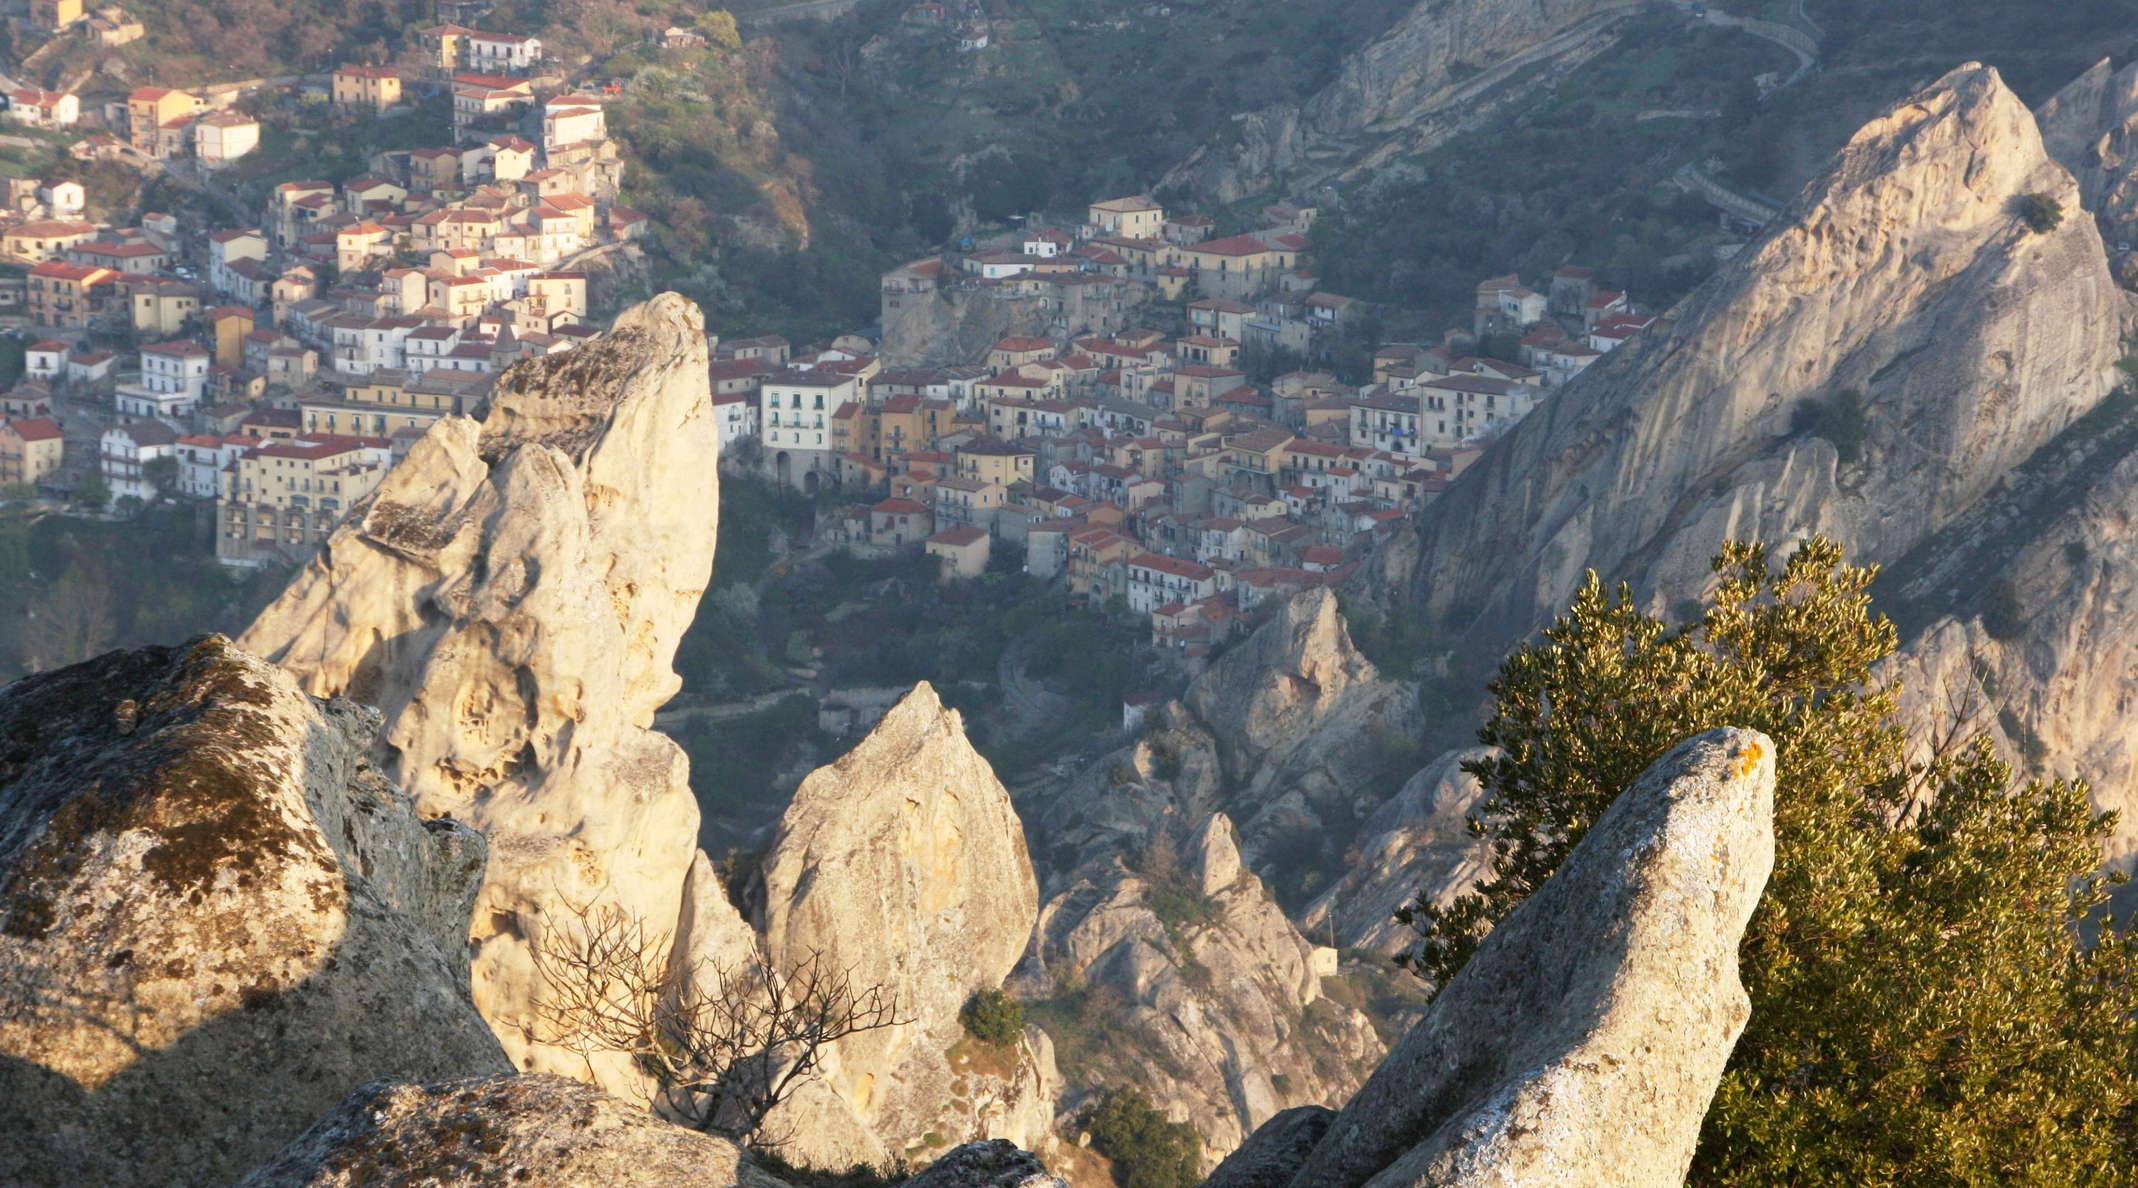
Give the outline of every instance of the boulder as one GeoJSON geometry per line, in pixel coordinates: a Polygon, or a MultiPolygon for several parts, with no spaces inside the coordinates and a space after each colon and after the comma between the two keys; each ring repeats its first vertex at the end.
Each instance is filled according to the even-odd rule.
{"type": "Polygon", "coordinates": [[[444,1077],[507,1071],[510,1064],[468,998],[463,935],[485,859],[482,837],[449,820],[422,820],[370,762],[379,715],[354,703],[311,699],[282,671],[211,635],[182,647],[119,652],[0,689],[0,1166],[10,1184],[222,1184],[276,1149],[359,1083],[378,1077],[444,1077]]]}
{"type": "Polygon", "coordinates": [[[905,1188],[1069,1188],[1066,1181],[1050,1172],[1038,1157],[1005,1140],[995,1139],[965,1144],[951,1151],[905,1182],[905,1188]]]}
{"type": "Polygon", "coordinates": [[[783,1188],[784,1183],[761,1170],[732,1142],[674,1125],[579,1081],[534,1073],[414,1085],[382,1081],[365,1085],[241,1181],[241,1188],[491,1188],[580,1188],[783,1188]]]}
{"type": "Polygon", "coordinates": [[[1690,1165],[1701,1123],[1750,1008],[1736,966],[1739,944],[1773,865],[1774,745],[1758,732],[1723,729],[1693,737],[1659,760],[1611,805],[1551,879],[1506,917],[1334,1121],[1290,1184],[1297,1187],[1548,1184],[1648,1185],[1681,1183],[1690,1165]]]}
{"type": "MultiPolygon", "coordinates": [[[[536,1004],[542,988],[531,958],[545,931],[577,908],[613,903],[657,933],[686,932],[709,944],[727,923],[681,919],[699,823],[683,751],[652,727],[653,712],[679,688],[670,661],[710,579],[718,499],[718,430],[710,408],[707,340],[697,307],[667,293],[620,315],[607,333],[569,352],[523,360],[501,375],[484,421],[450,416],[432,427],[244,634],[243,644],[289,669],[315,695],[343,694],[380,706],[386,718],[380,764],[414,796],[422,813],[467,821],[491,840],[492,861],[470,926],[474,999],[520,1068],[585,1076],[588,1061],[546,1040],[536,1004]]],[[[591,1072],[626,1096],[644,1091],[628,1061],[596,1055],[591,1072]]]]}

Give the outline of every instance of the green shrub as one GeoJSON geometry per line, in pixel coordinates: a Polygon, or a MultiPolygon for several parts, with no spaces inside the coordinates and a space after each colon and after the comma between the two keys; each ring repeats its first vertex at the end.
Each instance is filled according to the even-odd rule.
{"type": "Polygon", "coordinates": [[[1114,1179],[1123,1188],[1190,1188],[1198,1182],[1199,1140],[1190,1124],[1168,1121],[1141,1092],[1133,1089],[1108,1089],[1084,1115],[1081,1126],[1091,1134],[1091,1146],[1114,1164],[1114,1179]]]}
{"type": "Polygon", "coordinates": [[[2017,205],[2018,215],[2031,231],[2038,234],[2045,234],[2054,230],[2062,223],[2063,210],[2060,202],[2053,196],[2043,192],[2034,192],[2021,197],[2017,205]]]}
{"type": "Polygon", "coordinates": [[[960,1020],[966,1032],[980,1042],[1000,1047],[1012,1045],[1022,1038],[1025,1024],[1025,1013],[1022,1004],[1000,989],[983,988],[972,995],[961,1009],[960,1020]]]}
{"type": "Polygon", "coordinates": [[[1860,392],[1850,389],[1826,401],[1806,400],[1797,407],[1792,419],[1792,428],[1795,432],[1823,438],[1832,443],[1842,464],[1853,464],[1861,458],[1869,427],[1867,410],[1860,392]]]}

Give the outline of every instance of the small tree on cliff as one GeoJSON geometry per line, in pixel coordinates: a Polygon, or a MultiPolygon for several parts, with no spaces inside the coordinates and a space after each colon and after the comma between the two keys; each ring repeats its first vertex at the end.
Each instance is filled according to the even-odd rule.
{"type": "Polygon", "coordinates": [[[906,1023],[892,995],[882,986],[856,986],[852,972],[838,967],[817,950],[787,964],[776,961],[761,939],[754,939],[749,956],[731,965],[673,960],[669,934],[650,931],[642,919],[613,905],[575,906],[534,951],[544,991],[536,1008],[547,1041],[587,1057],[598,1052],[623,1053],[656,1083],[655,1107],[694,1129],[728,1136],[739,1142],[777,1148],[786,1136],[765,1133],[767,1115],[816,1074],[831,1045],[850,1035],[906,1023]]]}
{"type": "Polygon", "coordinates": [[[1475,829],[1492,837],[1494,874],[1444,911],[1422,898],[1398,915],[1421,935],[1402,963],[1440,984],[1463,966],[1493,923],[1546,880],[1618,792],[1680,738],[1723,724],[1760,728],[1777,741],[1776,867],[1740,955],[1753,1012],[1707,1118],[1694,1173],[1696,1182],[1794,1184],[2106,1182],[2138,1156],[2138,947],[2105,927],[2090,946],[2079,932],[2105,905],[2108,880],[2097,873],[2110,818],[2092,813],[2084,786],[2061,782],[2011,788],[2011,771],[1985,739],[1965,740],[1964,720],[1916,751],[1897,721],[1897,689],[1874,672],[1896,646],[1896,629],[1868,605],[1873,570],[1846,565],[1833,541],[1812,540],[1775,571],[1761,545],[1729,544],[1714,565],[1721,580],[1699,620],[1675,628],[1638,610],[1627,588],[1608,595],[1592,572],[1567,615],[1507,659],[1492,687],[1496,709],[1479,737],[1498,754],[1468,765],[1487,792],[1475,829]]]}

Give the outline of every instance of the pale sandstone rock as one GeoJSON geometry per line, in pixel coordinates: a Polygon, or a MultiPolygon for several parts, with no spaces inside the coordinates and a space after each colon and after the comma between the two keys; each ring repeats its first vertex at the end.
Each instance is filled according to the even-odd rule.
{"type": "Polygon", "coordinates": [[[1296,1188],[1549,1184],[1648,1185],[1680,1183],[1689,1167],[1702,1120],[1750,1008],[1738,976],[1737,949],[1773,866],[1774,745],[1758,732],[1724,729],[1695,736],[1658,761],[1616,800],[1548,882],[1506,918],[1334,1121],[1290,1183],[1296,1188]]]}
{"type": "Polygon", "coordinates": [[[1891,561],[1944,526],[2114,386],[2125,314],[2093,222],[2069,217],[2051,234],[2029,233],[2013,210],[2022,195],[2047,192],[2075,210],[2079,187],[2045,150],[2033,117],[1990,68],[1968,64],[1862,128],[1776,225],[1651,331],[1610,355],[1519,424],[1422,515],[1423,544],[1411,579],[1433,618],[1461,637],[1514,640],[1563,607],[1588,567],[1658,600],[1692,597],[1708,579],[1706,562],[1724,538],[1756,538],[1779,544],[1820,532],[1840,538],[1858,560],[1891,561]],[[1843,469],[1830,442],[1792,430],[1798,405],[1853,389],[1862,392],[1870,421],[1861,465],[1843,469]]]}
{"type": "Polygon", "coordinates": [[[1054,1073],[1036,1050],[1019,1057],[1018,1070],[986,1090],[966,1076],[966,1094],[955,1093],[950,1051],[964,1036],[958,1012],[977,989],[999,987],[1025,948],[1037,911],[1037,889],[1020,821],[994,771],[965,738],[961,720],[924,682],[898,703],[852,751],[803,780],[764,865],[766,937],[775,960],[791,964],[819,951],[837,968],[852,971],[857,985],[885,987],[910,1023],[841,1040],[813,1098],[774,1120],[792,1133],[795,1156],[819,1165],[842,1167],[858,1158],[879,1160],[931,1131],[953,1142],[970,1137],[1004,1137],[1027,1147],[1040,1146],[1052,1123],[1054,1073]]]}
{"type": "Polygon", "coordinates": [[[1211,815],[1192,847],[1192,868],[1201,894],[1207,898],[1216,895],[1232,885],[1240,876],[1242,869],[1236,833],[1229,818],[1220,813],[1211,815]]]}
{"type": "MultiPolygon", "coordinates": [[[[710,413],[706,339],[697,308],[669,293],[620,315],[610,333],[570,352],[520,362],[501,377],[486,421],[449,418],[435,426],[244,636],[244,644],[288,668],[315,694],[344,694],[379,705],[385,714],[385,765],[428,815],[449,815],[481,829],[492,845],[489,872],[471,924],[475,1000],[519,1067],[584,1076],[587,1062],[541,1040],[533,1006],[540,988],[529,949],[569,906],[610,901],[648,922],[652,930],[706,936],[718,925],[679,920],[699,819],[681,749],[651,727],[653,713],[679,686],[670,661],[710,576],[718,496],[716,423],[710,413]]],[[[627,1096],[644,1091],[624,1060],[597,1060],[601,1083],[627,1096]]]]}
{"type": "Polygon", "coordinates": [[[784,1183],[761,1170],[732,1142],[674,1125],[579,1081],[535,1073],[419,1085],[383,1081],[365,1085],[242,1181],[242,1188],[488,1188],[577,1188],[586,1184],[611,1188],[780,1188],[784,1183]]]}
{"type": "MultiPolygon", "coordinates": [[[[2094,213],[2107,240],[2128,247],[2138,236],[2138,65],[2118,70],[2105,58],[2036,110],[2047,150],[2072,173],[2078,182],[2085,209],[2094,213]]],[[[2078,210],[2067,210],[2075,218],[2078,210]]]]}
{"type": "Polygon", "coordinates": [[[358,1083],[380,1076],[438,1077],[508,1070],[507,1060],[467,996],[463,936],[485,857],[481,837],[451,821],[422,821],[369,762],[379,716],[353,703],[306,698],[285,673],[212,635],[182,647],[120,652],[0,689],[0,1165],[9,1184],[223,1184],[288,1140],[358,1083]]]}

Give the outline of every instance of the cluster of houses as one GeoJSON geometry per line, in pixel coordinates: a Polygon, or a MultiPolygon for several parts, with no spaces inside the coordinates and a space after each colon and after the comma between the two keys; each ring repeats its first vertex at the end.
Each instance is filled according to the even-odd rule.
{"type": "MultiPolygon", "coordinates": [[[[14,183],[0,227],[0,259],[27,268],[21,282],[0,281],[0,315],[28,341],[23,378],[0,399],[0,483],[70,493],[98,474],[114,499],[194,498],[215,501],[217,557],[236,566],[301,560],[438,418],[482,409],[496,374],[519,358],[568,350],[591,336],[587,258],[628,244],[645,226],[644,216],[616,202],[621,158],[607,135],[603,96],[528,76],[543,61],[539,41],[447,25],[424,31],[421,70],[352,64],[332,72],[331,102],[357,119],[403,108],[404,86],[450,86],[454,112],[436,147],[378,153],[364,173],[340,182],[296,180],[273,187],[255,224],[184,233],[175,217],[154,212],[121,229],[85,221],[80,183],[14,183]]],[[[179,145],[165,134],[180,124],[197,130],[216,113],[191,93],[142,87],[124,103],[128,154],[165,158],[179,145]]]]}
{"type": "Polygon", "coordinates": [[[998,547],[1019,551],[1026,573],[1063,580],[1075,594],[1149,618],[1153,640],[1193,655],[1208,651],[1273,597],[1341,580],[1394,524],[1440,492],[1494,438],[1591,362],[1652,324],[1582,267],[1560,268],[1541,294],[1503,277],[1479,285],[1476,324],[1448,332],[1437,346],[1391,342],[1373,350],[1370,379],[1353,386],[1322,370],[1295,370],[1255,384],[1243,365],[1244,344],[1261,340],[1306,354],[1363,307],[1319,288],[1302,252],[1311,209],[1270,207],[1259,230],[1220,238],[1207,216],[1170,217],[1146,195],[1093,203],[1082,226],[1029,230],[1015,252],[1004,249],[915,262],[884,276],[887,325],[899,303],[936,299],[926,282],[960,275],[994,286],[1093,277],[1128,294],[1109,312],[1171,322],[1172,331],[1085,324],[1001,337],[978,360],[927,367],[887,367],[870,339],[851,335],[799,356],[784,341],[755,339],[725,344],[714,363],[714,389],[730,461],[809,492],[834,489],[860,498],[820,520],[820,533],[862,551],[925,550],[957,578],[984,573],[998,547]],[[1520,344],[1519,359],[1478,355],[1485,336],[1509,331],[1520,344]]]}

